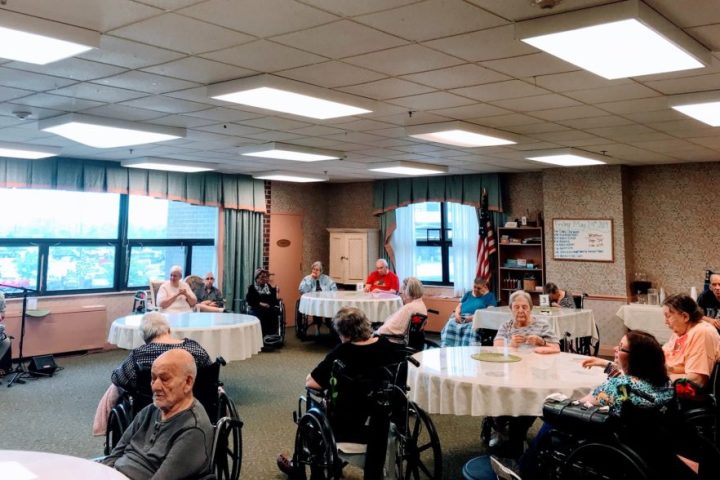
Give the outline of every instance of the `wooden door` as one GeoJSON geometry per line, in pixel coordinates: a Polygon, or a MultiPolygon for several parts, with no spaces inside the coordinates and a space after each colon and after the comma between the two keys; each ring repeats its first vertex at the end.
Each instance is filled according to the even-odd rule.
{"type": "Polygon", "coordinates": [[[366,277],[367,261],[367,235],[363,233],[351,233],[347,235],[347,273],[346,277],[348,283],[364,283],[366,277]]]}
{"type": "Polygon", "coordinates": [[[346,234],[338,233],[331,233],[330,237],[329,252],[330,250],[329,261],[329,274],[336,283],[345,283],[346,274],[345,269],[345,264],[344,260],[348,253],[347,250],[346,234]]]}
{"type": "Polygon", "coordinates": [[[304,275],[302,271],[303,234],[302,223],[303,219],[302,215],[293,214],[271,213],[270,236],[269,268],[279,289],[279,295],[282,299],[286,307],[286,318],[289,325],[294,325],[295,319],[295,304],[299,297],[298,286],[304,275]]]}

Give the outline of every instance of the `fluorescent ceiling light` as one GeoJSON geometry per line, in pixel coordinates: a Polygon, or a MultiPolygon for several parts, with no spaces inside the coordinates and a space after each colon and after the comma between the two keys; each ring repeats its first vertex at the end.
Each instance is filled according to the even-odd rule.
{"type": "Polygon", "coordinates": [[[497,130],[463,122],[455,121],[450,122],[445,122],[412,126],[405,128],[406,135],[415,138],[432,142],[446,144],[463,147],[477,147],[494,146],[516,144],[516,136],[506,132],[502,132],[497,130]]]}
{"type": "Polygon", "coordinates": [[[597,165],[606,163],[607,157],[572,148],[559,149],[531,152],[527,152],[525,159],[546,163],[567,167],[597,165]]]}
{"type": "Polygon", "coordinates": [[[74,56],[100,46],[100,34],[93,31],[15,13],[3,9],[0,19],[0,57],[13,60],[42,65],[74,56]]]}
{"type": "Polygon", "coordinates": [[[40,146],[18,143],[0,142],[0,157],[6,157],[26,159],[39,159],[59,155],[62,149],[58,147],[40,146]]]}
{"type": "Polygon", "coordinates": [[[230,102],[317,119],[327,119],[368,113],[372,111],[369,107],[372,102],[349,95],[318,87],[266,74],[255,76],[207,86],[207,95],[213,98],[230,102]]]}
{"type": "Polygon", "coordinates": [[[673,96],[668,98],[669,103],[672,108],[695,119],[714,127],[720,126],[720,91],[706,92],[673,96]]]}
{"type": "Polygon", "coordinates": [[[248,156],[306,162],[340,159],[344,157],[343,152],[308,147],[277,142],[271,142],[263,144],[242,147],[238,150],[241,155],[248,156]]]}
{"type": "Polygon", "coordinates": [[[155,170],[190,173],[193,173],[216,170],[212,164],[206,164],[199,162],[191,162],[180,160],[156,157],[141,157],[141,158],[125,160],[121,161],[121,166],[131,168],[139,168],[151,170],[155,170]]]}
{"type": "Polygon", "coordinates": [[[613,79],[699,68],[710,64],[710,52],[697,42],[656,12],[638,0],[626,1],[520,22],[516,26],[516,38],[584,69],[608,79],[613,79]]]}
{"type": "Polygon", "coordinates": [[[97,148],[111,148],[138,145],[166,141],[185,137],[187,131],[183,128],[159,126],[78,114],[67,114],[38,122],[38,126],[41,130],[51,132],[82,144],[97,148]]]}
{"type": "Polygon", "coordinates": [[[403,161],[397,161],[395,162],[373,164],[368,167],[368,170],[373,171],[393,174],[414,176],[421,175],[430,175],[447,173],[449,167],[445,166],[428,164],[415,162],[403,161]]]}
{"type": "Polygon", "coordinates": [[[262,172],[253,174],[253,178],[258,179],[289,182],[302,183],[321,182],[328,181],[329,177],[325,175],[303,174],[286,171],[269,171],[267,172],[262,172]]]}

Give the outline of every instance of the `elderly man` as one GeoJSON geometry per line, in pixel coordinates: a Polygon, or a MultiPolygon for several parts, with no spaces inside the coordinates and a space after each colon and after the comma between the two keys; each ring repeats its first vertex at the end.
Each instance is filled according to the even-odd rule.
{"type": "Polygon", "coordinates": [[[192,479],[209,474],[213,439],[213,428],[203,406],[193,398],[192,390],[197,371],[195,361],[190,353],[182,349],[172,349],[159,356],[152,364],[151,377],[151,387],[153,394],[153,404],[147,406],[137,415],[109,456],[103,459],[103,463],[116,469],[132,480],[165,479],[169,480],[192,479]]]}
{"type": "Polygon", "coordinates": [[[390,271],[386,259],[378,259],[375,264],[376,270],[370,273],[366,280],[365,292],[382,292],[397,293],[399,290],[399,280],[396,274],[390,271]]]}
{"type": "Polygon", "coordinates": [[[714,273],[710,275],[710,288],[697,297],[697,302],[704,312],[703,320],[708,322],[713,325],[716,329],[720,329],[720,273],[714,273]]]}
{"type": "Polygon", "coordinates": [[[191,312],[196,304],[197,299],[191,288],[182,279],[182,268],[178,265],[171,267],[170,274],[170,280],[163,283],[160,287],[158,291],[156,300],[161,312],[191,312]]]}
{"type": "Polygon", "coordinates": [[[196,289],[194,293],[197,299],[197,306],[199,311],[204,312],[224,312],[224,300],[221,292],[218,288],[214,287],[214,275],[212,272],[208,272],[205,276],[204,283],[200,288],[196,289]]]}

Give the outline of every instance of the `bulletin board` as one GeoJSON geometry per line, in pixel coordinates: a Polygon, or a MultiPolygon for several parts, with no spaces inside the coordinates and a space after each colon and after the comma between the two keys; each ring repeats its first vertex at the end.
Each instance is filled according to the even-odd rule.
{"type": "Polygon", "coordinates": [[[609,262],[614,262],[613,240],[614,240],[612,219],[553,219],[554,260],[609,262]]]}

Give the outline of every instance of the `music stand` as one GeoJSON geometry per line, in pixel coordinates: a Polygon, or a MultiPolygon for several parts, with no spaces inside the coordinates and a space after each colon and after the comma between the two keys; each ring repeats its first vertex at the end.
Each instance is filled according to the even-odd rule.
{"type": "Polygon", "coordinates": [[[21,320],[21,328],[19,346],[19,355],[16,367],[10,370],[8,373],[13,375],[8,384],[8,388],[13,386],[14,383],[22,384],[27,383],[22,379],[29,377],[30,373],[25,365],[25,359],[23,355],[23,348],[25,332],[25,328],[27,305],[27,297],[29,292],[36,293],[36,290],[14,285],[4,284],[0,284],[0,287],[22,291],[23,297],[21,320]]]}

